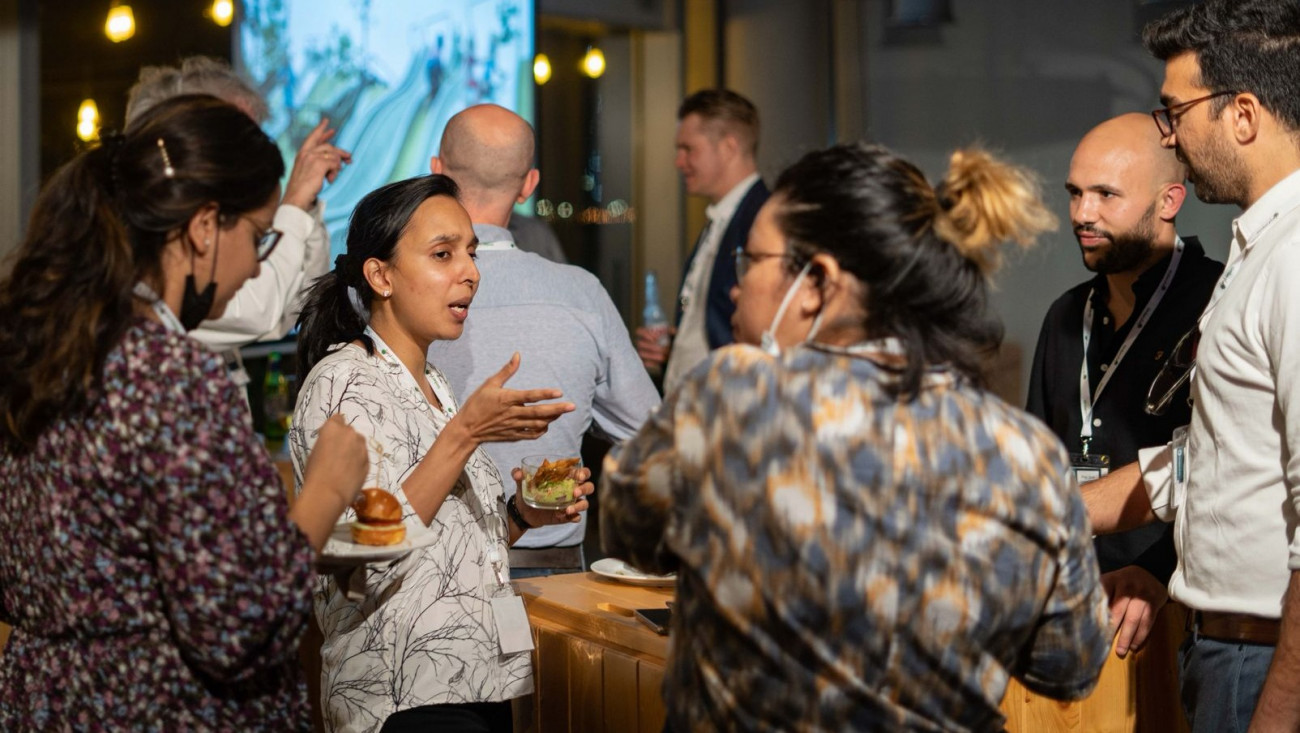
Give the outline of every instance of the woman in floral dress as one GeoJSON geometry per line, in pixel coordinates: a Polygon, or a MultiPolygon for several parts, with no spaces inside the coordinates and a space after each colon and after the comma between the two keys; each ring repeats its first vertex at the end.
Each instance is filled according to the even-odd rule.
{"type": "Polygon", "coordinates": [[[185,335],[203,319],[217,316],[275,243],[270,224],[284,167],[276,146],[241,111],[208,96],[181,96],[157,106],[122,136],[114,134],[58,171],[39,197],[11,273],[0,285],[0,553],[0,620],[16,627],[0,661],[0,730],[301,730],[311,726],[296,648],[308,618],[315,552],[361,483],[367,465],[363,440],[341,422],[325,426],[319,439],[331,446],[311,467],[299,501],[289,510],[272,464],[248,425],[246,406],[220,358],[185,335]]]}
{"type": "Polygon", "coordinates": [[[337,414],[368,438],[372,466],[366,482],[394,493],[411,525],[436,534],[436,540],[399,560],[321,579],[315,604],[322,631],[322,710],[330,731],[511,730],[510,700],[532,691],[528,627],[521,603],[508,584],[507,547],[531,526],[578,521],[587,501],[556,511],[536,510],[515,497],[503,503],[502,474],[480,447],[483,442],[529,439],[544,433],[551,421],[574,408],[571,403],[528,404],[562,397],[558,389],[510,390],[503,386],[518,367],[518,354],[461,405],[426,354],[433,340],[459,338],[478,283],[475,236],[452,179],[437,174],[391,184],[368,195],[353,213],[345,253],[313,288],[304,310],[298,350],[303,380],[289,441],[296,469],[319,452],[317,430],[337,414]]]}

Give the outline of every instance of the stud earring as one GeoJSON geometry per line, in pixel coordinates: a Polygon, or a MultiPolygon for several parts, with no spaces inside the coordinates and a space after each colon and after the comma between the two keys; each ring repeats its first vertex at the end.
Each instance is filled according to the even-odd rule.
{"type": "Polygon", "coordinates": [[[386,299],[390,297],[391,295],[391,291],[389,290],[385,290],[382,295],[382,297],[386,299]]]}

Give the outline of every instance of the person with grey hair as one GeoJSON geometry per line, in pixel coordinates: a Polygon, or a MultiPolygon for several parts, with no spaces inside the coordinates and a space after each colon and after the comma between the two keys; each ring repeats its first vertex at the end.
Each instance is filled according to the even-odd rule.
{"type": "MultiPolygon", "coordinates": [[[[537,440],[489,443],[483,446],[503,473],[520,466],[523,457],[541,454],[580,456],[584,435],[590,431],[617,442],[632,436],[659,402],[659,395],[640,361],[621,316],[598,278],[579,267],[553,262],[520,248],[508,227],[514,205],[529,198],[541,177],[533,162],[535,140],[531,126],[517,114],[496,105],[483,104],[462,111],[450,119],[430,168],[453,178],[460,186],[460,201],[469,214],[478,241],[477,264],[481,279],[460,339],[435,341],[429,349],[429,362],[437,364],[457,393],[469,393],[497,370],[489,365],[504,363],[517,351],[521,362],[512,383],[519,388],[558,387],[577,409],[553,422],[537,440]]],[[[585,512],[580,521],[529,530],[509,551],[512,578],[582,571],[586,562],[582,552],[586,522],[585,512]]]]}
{"type": "MultiPolygon", "coordinates": [[[[256,277],[251,279],[237,292],[221,318],[206,321],[189,335],[214,350],[226,352],[232,375],[241,384],[248,382],[238,358],[238,348],[257,341],[281,338],[293,328],[301,308],[300,293],[316,278],[328,271],[330,250],[328,232],[323,223],[324,203],[318,198],[325,181],[333,181],[343,165],[351,161],[351,153],[330,143],[335,132],[323,118],[301,144],[272,224],[261,236],[279,240],[256,277]]],[[[179,66],[144,67],[128,96],[126,123],[128,128],[146,111],[170,98],[183,94],[208,94],[234,105],[260,124],[268,112],[262,96],[223,61],[201,56],[184,59],[179,66]]]]}

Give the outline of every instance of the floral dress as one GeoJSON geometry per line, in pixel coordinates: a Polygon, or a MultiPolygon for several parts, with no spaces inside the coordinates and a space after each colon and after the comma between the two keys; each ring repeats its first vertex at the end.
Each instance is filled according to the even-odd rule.
{"type": "MultiPolygon", "coordinates": [[[[322,710],[330,731],[376,731],[393,712],[425,705],[506,701],[532,692],[531,660],[528,652],[501,655],[489,595],[497,580],[488,558],[494,544],[503,562],[508,553],[501,476],[482,448],[476,450],[428,529],[438,535],[436,542],[393,562],[363,566],[364,579],[322,575],[317,587],[315,608],[322,631],[322,710]],[[364,585],[364,598],[350,601],[339,581],[364,585]]],[[[413,376],[372,331],[378,353],[371,357],[358,345],[344,345],[321,360],[308,375],[300,393],[289,438],[295,472],[299,479],[321,425],[337,412],[370,441],[370,471],[365,485],[386,489],[399,497],[408,525],[420,521],[403,493],[402,484],[423,458],[456,409],[455,399],[443,375],[428,364],[424,375],[445,410],[436,410],[425,398],[413,376]]],[[[343,519],[354,519],[350,508],[343,519]]]]}
{"type": "Polygon", "coordinates": [[[27,453],[4,448],[0,468],[0,619],[17,627],[0,659],[0,730],[310,730],[310,718],[298,660],[298,642],[310,612],[314,554],[307,539],[287,517],[287,504],[278,475],[248,424],[246,405],[218,356],[156,322],[139,319],[105,361],[102,386],[86,413],[56,421],[27,453]]]}

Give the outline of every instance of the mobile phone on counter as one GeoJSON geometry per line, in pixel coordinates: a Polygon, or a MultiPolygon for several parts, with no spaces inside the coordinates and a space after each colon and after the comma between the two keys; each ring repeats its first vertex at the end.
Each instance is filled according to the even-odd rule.
{"type": "Polygon", "coordinates": [[[660,608],[656,609],[636,609],[634,612],[636,618],[660,635],[668,635],[669,631],[671,616],[671,610],[667,608],[660,608]]]}

